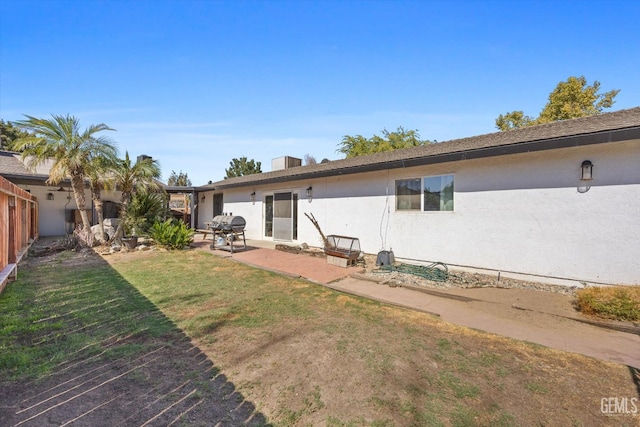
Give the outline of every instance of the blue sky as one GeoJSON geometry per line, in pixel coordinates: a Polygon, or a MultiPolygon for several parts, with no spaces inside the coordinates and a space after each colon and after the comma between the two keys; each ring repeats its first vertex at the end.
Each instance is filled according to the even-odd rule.
{"type": "Polygon", "coordinates": [[[23,118],[23,114],[46,118],[53,114],[73,114],[84,124],[105,123],[118,131],[110,133],[122,154],[148,154],[160,162],[165,181],[173,170],[186,172],[195,186],[222,179],[231,159],[244,156],[262,162],[262,171],[271,171],[271,159],[285,155],[334,159],[342,158],[336,151],[343,135],[372,135],[401,126],[418,130],[422,138],[441,141],[493,132],[497,115],[517,109],[536,116],[557,84],[570,76],[584,75],[590,83],[600,80],[602,91],[622,89],[612,110],[640,106],[640,2],[619,0],[599,1],[291,1],[113,0],[109,1],[1,0],[0,5],[0,118],[11,121],[23,118]]]}

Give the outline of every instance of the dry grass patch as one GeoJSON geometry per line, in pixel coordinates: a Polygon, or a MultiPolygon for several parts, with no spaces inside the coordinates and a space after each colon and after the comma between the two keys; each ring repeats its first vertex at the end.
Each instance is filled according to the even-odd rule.
{"type": "Polygon", "coordinates": [[[614,287],[590,287],[576,291],[576,308],[583,313],[609,319],[629,321],[640,321],[640,286],[618,286],[614,287]]]}

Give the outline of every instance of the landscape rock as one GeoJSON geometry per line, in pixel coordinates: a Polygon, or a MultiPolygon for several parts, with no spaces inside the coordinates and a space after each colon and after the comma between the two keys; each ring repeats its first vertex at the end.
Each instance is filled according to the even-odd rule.
{"type": "Polygon", "coordinates": [[[572,296],[576,294],[577,286],[568,286],[548,284],[493,276],[485,274],[461,272],[459,271],[449,271],[448,279],[444,282],[429,280],[416,275],[394,271],[381,270],[374,267],[375,263],[375,259],[370,255],[365,255],[365,258],[372,258],[366,260],[366,266],[373,266],[366,269],[365,276],[379,283],[391,286],[391,282],[396,286],[409,285],[440,289],[463,288],[482,288],[486,287],[497,288],[505,288],[528,289],[540,291],[557,293],[572,296]]]}

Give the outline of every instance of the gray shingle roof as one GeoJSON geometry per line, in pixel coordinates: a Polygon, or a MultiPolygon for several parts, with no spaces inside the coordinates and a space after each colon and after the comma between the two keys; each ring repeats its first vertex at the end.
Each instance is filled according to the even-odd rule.
{"type": "Polygon", "coordinates": [[[503,132],[499,132],[410,148],[311,165],[226,179],[205,186],[197,187],[198,190],[219,189],[289,181],[405,167],[459,160],[575,146],[601,143],[636,138],[640,138],[640,107],[583,118],[562,121],[503,132]]]}
{"type": "MultiPolygon", "coordinates": [[[[14,183],[36,185],[41,185],[47,181],[49,177],[49,171],[53,161],[47,161],[37,165],[34,170],[28,167],[26,161],[22,159],[21,153],[5,151],[0,151],[0,175],[14,183]]],[[[61,182],[68,182],[68,180],[64,180],[61,182]]]]}
{"type": "Polygon", "coordinates": [[[21,157],[19,153],[10,152],[6,151],[0,151],[0,174],[5,175],[36,176],[36,174],[29,170],[24,164],[21,160],[21,157]]]}

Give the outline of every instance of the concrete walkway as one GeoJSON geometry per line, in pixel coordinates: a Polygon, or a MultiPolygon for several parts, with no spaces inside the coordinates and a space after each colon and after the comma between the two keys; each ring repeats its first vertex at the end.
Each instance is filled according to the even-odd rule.
{"type": "Polygon", "coordinates": [[[640,326],[626,322],[604,322],[579,314],[572,306],[572,297],[553,293],[522,289],[507,289],[485,288],[436,290],[427,288],[390,287],[373,282],[361,274],[362,269],[357,267],[343,268],[327,264],[325,259],[285,252],[254,245],[275,246],[271,243],[263,243],[251,241],[247,250],[233,253],[219,250],[212,251],[218,255],[228,257],[246,264],[309,280],[342,292],[436,315],[448,322],[520,340],[528,341],[564,351],[578,353],[603,360],[624,364],[640,369],[640,326]]]}

